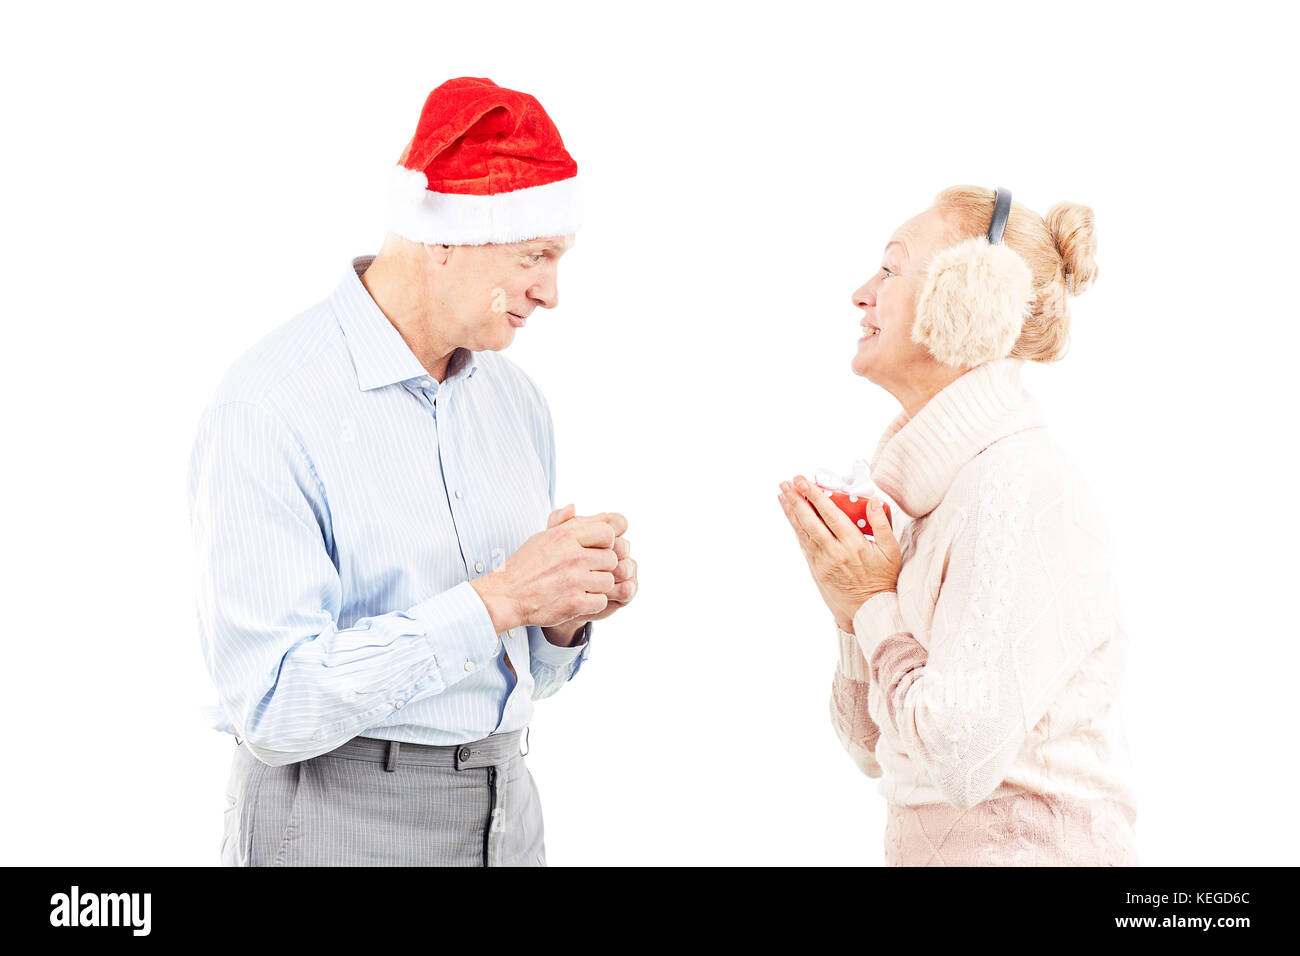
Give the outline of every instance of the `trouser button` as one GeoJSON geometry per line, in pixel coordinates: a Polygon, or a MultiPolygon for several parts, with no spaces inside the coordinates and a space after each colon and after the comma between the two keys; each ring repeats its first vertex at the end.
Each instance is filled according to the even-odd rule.
{"type": "Polygon", "coordinates": [[[464,746],[459,750],[458,757],[461,762],[465,762],[469,760],[472,754],[471,750],[468,746],[464,746]]]}

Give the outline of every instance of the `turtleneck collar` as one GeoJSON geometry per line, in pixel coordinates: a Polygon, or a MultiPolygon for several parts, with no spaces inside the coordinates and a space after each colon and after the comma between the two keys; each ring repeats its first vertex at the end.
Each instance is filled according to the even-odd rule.
{"type": "Polygon", "coordinates": [[[887,428],[879,442],[871,464],[871,479],[914,520],[931,512],[941,502],[961,468],[993,443],[1014,433],[1048,424],[1042,410],[1034,398],[1022,387],[1020,378],[1025,359],[1004,358],[974,367],[934,395],[912,419],[904,410],[887,428]]]}

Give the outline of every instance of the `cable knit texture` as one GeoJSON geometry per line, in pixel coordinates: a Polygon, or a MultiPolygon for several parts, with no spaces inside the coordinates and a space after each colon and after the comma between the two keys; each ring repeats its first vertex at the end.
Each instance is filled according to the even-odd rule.
{"type": "Polygon", "coordinates": [[[938,393],[910,420],[904,411],[885,429],[872,462],[872,479],[909,519],[897,533],[904,562],[896,590],[872,595],[853,618],[854,634],[837,629],[840,653],[830,703],[833,726],[843,746],[889,801],[885,839],[886,863],[893,865],[1139,865],[1135,837],[1136,809],[1118,700],[1125,664],[1126,638],[1114,598],[1108,530],[1074,462],[1051,438],[1041,407],[1020,384],[1024,360],[1007,358],[976,366],[938,393]]]}

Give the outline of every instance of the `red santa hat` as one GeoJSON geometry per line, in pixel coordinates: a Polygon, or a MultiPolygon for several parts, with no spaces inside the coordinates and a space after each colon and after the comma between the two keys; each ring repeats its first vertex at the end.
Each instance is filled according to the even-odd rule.
{"type": "Polygon", "coordinates": [[[582,214],[575,161],[570,157],[553,122],[533,96],[501,87],[486,78],[461,77],[445,82],[428,94],[415,132],[394,169],[390,200],[390,229],[415,242],[457,245],[504,243],[572,233],[579,227],[582,214]]]}

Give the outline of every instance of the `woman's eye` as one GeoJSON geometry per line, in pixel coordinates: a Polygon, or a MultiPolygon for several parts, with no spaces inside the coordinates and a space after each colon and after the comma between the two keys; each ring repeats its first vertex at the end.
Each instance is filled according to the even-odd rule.
{"type": "Polygon", "coordinates": [[[885,274],[885,278],[892,277],[894,275],[891,271],[884,267],[882,267],[882,270],[885,274]]]}
{"type": "Polygon", "coordinates": [[[530,261],[534,262],[538,262],[542,261],[545,257],[545,253],[542,252],[532,254],[528,257],[530,261]]]}

